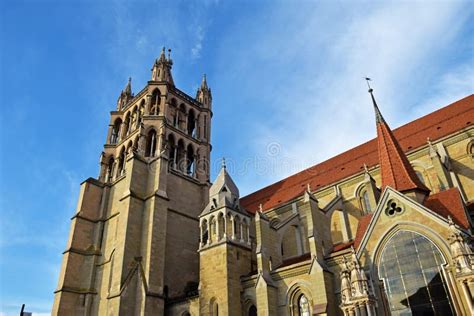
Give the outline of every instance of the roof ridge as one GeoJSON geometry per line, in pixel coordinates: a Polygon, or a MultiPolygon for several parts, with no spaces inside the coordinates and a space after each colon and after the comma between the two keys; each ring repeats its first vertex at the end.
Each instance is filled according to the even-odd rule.
{"type": "MultiPolygon", "coordinates": [[[[295,198],[303,192],[304,188],[300,187],[302,183],[321,181],[321,188],[357,174],[359,170],[354,167],[359,161],[361,165],[365,163],[372,167],[378,165],[376,138],[373,138],[357,145],[295,173],[289,175],[250,193],[241,198],[242,205],[251,211],[258,206],[258,202],[265,204],[265,208],[272,208],[295,198]],[[345,171],[339,170],[345,166],[345,171]]],[[[466,122],[471,120],[470,115],[474,113],[474,107],[471,106],[474,101],[474,93],[463,98],[397,127],[393,132],[399,142],[404,144],[402,151],[406,153],[422,147],[428,136],[433,140],[440,139],[457,131],[463,130],[466,126],[466,122]],[[443,126],[441,130],[435,129],[438,124],[443,126]]]]}

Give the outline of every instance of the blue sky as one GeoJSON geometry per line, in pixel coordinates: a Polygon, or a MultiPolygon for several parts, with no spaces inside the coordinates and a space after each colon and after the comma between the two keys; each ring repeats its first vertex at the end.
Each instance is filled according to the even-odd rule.
{"type": "Polygon", "coordinates": [[[473,4],[466,1],[378,2],[362,1],[122,1],[43,1],[3,0],[0,5],[0,107],[0,315],[17,315],[22,302],[36,315],[50,312],[61,260],[81,181],[98,173],[99,155],[106,136],[109,114],[129,76],[133,77],[132,88],[138,92],[150,77],[150,67],[164,45],[172,48],[175,84],[193,96],[204,72],[213,91],[212,155],[214,175],[220,160],[224,155],[242,194],[246,194],[352,147],[375,136],[374,119],[363,76],[372,76],[376,95],[382,111],[391,126],[396,127],[472,93],[474,86],[473,4]]]}

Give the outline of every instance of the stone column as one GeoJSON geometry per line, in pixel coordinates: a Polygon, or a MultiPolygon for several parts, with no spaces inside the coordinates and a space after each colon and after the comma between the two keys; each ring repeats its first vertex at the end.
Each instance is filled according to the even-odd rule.
{"type": "Polygon", "coordinates": [[[200,248],[202,248],[204,244],[203,242],[204,236],[203,225],[203,221],[201,221],[199,226],[200,230],[200,248]]]}
{"type": "Polygon", "coordinates": [[[231,216],[232,228],[232,240],[235,240],[236,238],[236,228],[235,217],[233,216],[231,216]]]}
{"type": "Polygon", "coordinates": [[[144,115],[150,115],[151,99],[151,95],[147,95],[146,98],[145,108],[145,112],[144,115]]]}
{"type": "Polygon", "coordinates": [[[472,298],[470,294],[470,293],[469,289],[467,285],[467,281],[465,280],[461,282],[462,288],[462,289],[466,299],[466,301],[468,305],[469,310],[471,314],[474,314],[472,298]]]}
{"type": "Polygon", "coordinates": [[[224,214],[224,231],[223,238],[226,239],[227,239],[227,214],[224,214]]]}
{"type": "Polygon", "coordinates": [[[250,234],[250,223],[248,223],[247,228],[247,244],[250,245],[251,245],[250,234]]]}

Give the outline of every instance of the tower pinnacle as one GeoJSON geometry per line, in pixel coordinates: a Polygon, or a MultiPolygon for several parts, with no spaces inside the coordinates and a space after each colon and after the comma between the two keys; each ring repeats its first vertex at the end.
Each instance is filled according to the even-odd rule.
{"type": "Polygon", "coordinates": [[[212,98],[211,89],[208,87],[206,74],[204,74],[202,79],[201,84],[197,91],[196,98],[201,103],[209,108],[211,108],[212,102],[212,98]]]}
{"type": "Polygon", "coordinates": [[[159,58],[156,59],[154,64],[152,68],[152,76],[151,81],[159,81],[169,83],[174,86],[171,70],[173,63],[170,56],[171,49],[168,50],[168,58],[166,58],[165,51],[165,47],[163,47],[159,58]]]}

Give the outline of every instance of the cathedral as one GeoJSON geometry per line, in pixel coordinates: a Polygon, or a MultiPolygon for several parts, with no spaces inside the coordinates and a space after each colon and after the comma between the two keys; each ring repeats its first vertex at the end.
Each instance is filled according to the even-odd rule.
{"type": "Polygon", "coordinates": [[[384,118],[370,87],[366,105],[374,108],[375,119],[361,124],[374,124],[374,139],[241,198],[238,187],[224,163],[216,179],[210,179],[212,94],[204,76],[194,98],[177,88],[173,80],[171,56],[163,50],[152,66],[151,79],[140,92],[133,94],[130,80],[120,95],[115,110],[111,111],[107,137],[100,158],[99,175],[82,182],[62,262],[52,315],[213,315],[289,315],[293,316],[326,315],[363,316],[390,315],[474,315],[474,256],[472,251],[474,212],[474,94],[393,130],[384,118]]]}

